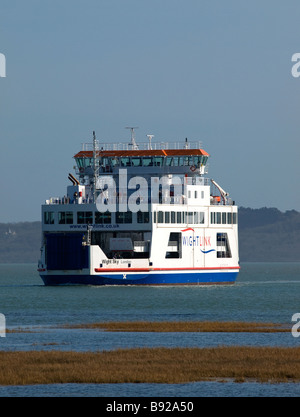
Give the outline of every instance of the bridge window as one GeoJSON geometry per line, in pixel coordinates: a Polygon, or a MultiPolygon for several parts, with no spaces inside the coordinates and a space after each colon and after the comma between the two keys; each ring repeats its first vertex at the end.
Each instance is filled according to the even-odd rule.
{"type": "Polygon", "coordinates": [[[167,157],[166,160],[166,166],[173,166],[173,158],[171,157],[167,157]]]}
{"type": "Polygon", "coordinates": [[[120,165],[123,167],[131,166],[130,159],[129,157],[124,157],[120,159],[120,165]]]}
{"type": "Polygon", "coordinates": [[[144,157],[143,160],[143,166],[147,167],[149,166],[153,166],[153,159],[150,157],[144,157]]]}
{"type": "Polygon", "coordinates": [[[154,157],[154,162],[155,166],[163,166],[163,157],[154,157]]]}
{"type": "Polygon", "coordinates": [[[142,159],[139,157],[134,157],[130,160],[132,161],[132,165],[136,167],[141,166],[142,164],[142,159]]]}

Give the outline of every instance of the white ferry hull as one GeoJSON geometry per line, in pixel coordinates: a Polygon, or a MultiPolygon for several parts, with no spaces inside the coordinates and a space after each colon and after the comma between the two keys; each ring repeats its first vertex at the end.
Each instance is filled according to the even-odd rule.
{"type": "Polygon", "coordinates": [[[106,272],[93,275],[76,274],[61,272],[58,271],[54,274],[46,274],[41,271],[40,275],[45,285],[49,286],[66,285],[97,285],[95,286],[112,285],[164,285],[218,285],[233,284],[236,280],[240,268],[236,268],[212,269],[189,270],[179,271],[173,270],[163,271],[135,272],[123,271],[110,273],[106,272]]]}

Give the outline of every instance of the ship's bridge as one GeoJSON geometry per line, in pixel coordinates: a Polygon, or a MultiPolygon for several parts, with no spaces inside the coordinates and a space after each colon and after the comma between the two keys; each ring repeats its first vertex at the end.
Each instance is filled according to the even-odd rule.
{"type": "Polygon", "coordinates": [[[164,143],[159,146],[156,144],[155,149],[119,149],[122,145],[103,145],[100,150],[90,150],[88,144],[83,144],[83,150],[78,153],[74,156],[77,166],[79,175],[92,175],[94,172],[94,157],[96,154],[96,163],[99,174],[107,173],[110,174],[121,168],[133,169],[138,172],[139,168],[143,168],[143,173],[154,172],[182,173],[186,172],[204,175],[209,154],[199,147],[191,148],[189,143],[184,149],[180,149],[176,144],[171,147],[169,144],[164,143]]]}

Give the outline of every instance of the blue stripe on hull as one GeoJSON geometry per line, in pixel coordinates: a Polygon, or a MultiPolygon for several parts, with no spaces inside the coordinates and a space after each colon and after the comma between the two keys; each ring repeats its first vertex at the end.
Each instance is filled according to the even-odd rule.
{"type": "Polygon", "coordinates": [[[231,284],[235,282],[238,272],[226,272],[221,272],[185,273],[173,273],[163,274],[159,273],[143,274],[126,274],[108,275],[104,274],[98,275],[47,275],[41,274],[41,277],[45,285],[128,285],[180,285],[231,284]]]}

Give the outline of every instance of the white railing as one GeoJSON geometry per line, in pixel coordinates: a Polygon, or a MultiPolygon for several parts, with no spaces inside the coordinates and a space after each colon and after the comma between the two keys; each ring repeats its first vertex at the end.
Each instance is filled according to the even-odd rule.
{"type": "MultiPolygon", "coordinates": [[[[202,149],[202,142],[198,141],[186,142],[172,142],[162,141],[160,142],[156,142],[152,143],[146,142],[137,143],[135,149],[140,150],[162,150],[173,149],[177,150],[184,149],[202,149]]],[[[119,142],[115,143],[104,143],[97,141],[97,150],[102,151],[100,150],[107,151],[117,151],[134,150],[132,143],[123,143],[119,142]]],[[[93,151],[93,143],[82,143],[82,151],[93,151]]]]}

